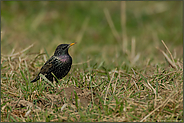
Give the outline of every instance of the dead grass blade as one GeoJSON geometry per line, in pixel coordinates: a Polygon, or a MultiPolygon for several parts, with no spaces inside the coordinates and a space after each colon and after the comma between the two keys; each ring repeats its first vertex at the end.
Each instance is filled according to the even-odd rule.
{"type": "Polygon", "coordinates": [[[154,108],[156,108],[157,102],[157,95],[156,91],[153,87],[149,82],[148,80],[147,83],[151,88],[153,91],[155,95],[154,108]]]}
{"type": "Polygon", "coordinates": [[[121,1],[121,20],[122,34],[122,39],[123,47],[123,51],[126,53],[128,49],[127,48],[128,44],[126,30],[126,1],[121,1]]]}
{"type": "Polygon", "coordinates": [[[120,43],[120,36],[117,30],[116,30],[113,22],[109,12],[107,8],[104,9],[105,16],[111,29],[113,34],[116,39],[117,42],[120,43]]]}
{"type": "MultiPolygon", "coordinates": [[[[140,91],[134,79],[133,77],[133,81],[138,91],[140,91]]],[[[131,68],[134,73],[134,77],[136,78],[136,74],[133,68],[131,68]]]]}
{"type": "Polygon", "coordinates": [[[106,105],[106,100],[107,96],[110,86],[111,83],[113,78],[114,78],[114,74],[115,74],[117,68],[116,68],[113,73],[110,81],[107,88],[106,95],[105,93],[104,105],[106,105]]]}
{"type": "Polygon", "coordinates": [[[180,64],[179,59],[176,64],[180,67],[179,68],[183,70],[183,63],[181,63],[180,64]]]}
{"type": "Polygon", "coordinates": [[[175,93],[175,91],[173,91],[163,103],[152,111],[141,120],[139,121],[142,122],[145,120],[156,111],[160,108],[167,104],[168,102],[172,97],[175,93]]]}
{"type": "Polygon", "coordinates": [[[165,52],[157,47],[156,47],[161,53],[162,51],[162,53],[165,57],[171,66],[177,70],[178,70],[178,68],[171,53],[167,46],[166,45],[163,40],[161,40],[166,49],[170,55],[171,59],[169,57],[165,52]]]}
{"type": "Polygon", "coordinates": [[[26,51],[35,45],[33,44],[35,43],[32,44],[23,50],[14,54],[9,55],[5,55],[1,54],[2,56],[6,56],[10,57],[19,55],[26,51]]]}
{"type": "Polygon", "coordinates": [[[1,31],[1,42],[2,40],[4,35],[4,31],[1,31]]]}
{"type": "Polygon", "coordinates": [[[83,23],[82,27],[79,33],[76,38],[76,42],[79,43],[80,43],[82,39],[87,26],[89,21],[89,17],[85,18],[85,19],[83,23]]]}
{"type": "Polygon", "coordinates": [[[113,94],[114,94],[116,90],[116,86],[118,81],[117,81],[120,77],[120,71],[118,71],[118,76],[116,80],[115,84],[113,84],[114,88],[113,90],[113,94]]]}
{"type": "Polygon", "coordinates": [[[135,56],[135,49],[136,43],[135,38],[132,38],[131,45],[131,60],[132,62],[135,56]]]}
{"type": "Polygon", "coordinates": [[[157,47],[156,47],[161,53],[162,51],[162,53],[165,57],[170,65],[174,68],[177,69],[177,67],[175,63],[175,62],[172,61],[165,52],[157,47]]]}
{"type": "Polygon", "coordinates": [[[163,44],[167,50],[170,55],[171,59],[172,59],[173,63],[175,63],[174,60],[174,59],[170,51],[166,45],[163,40],[161,40],[163,44]]]}
{"type": "MultiPolygon", "coordinates": [[[[133,66],[136,62],[137,61],[138,61],[140,57],[140,53],[135,54],[136,50],[135,52],[136,46],[136,41],[134,37],[133,36],[131,43],[131,47],[130,60],[130,61],[133,66]]],[[[128,51],[127,53],[129,53],[128,51]]]]}
{"type": "Polygon", "coordinates": [[[65,103],[61,108],[61,113],[62,111],[62,110],[69,104],[65,103]]]}

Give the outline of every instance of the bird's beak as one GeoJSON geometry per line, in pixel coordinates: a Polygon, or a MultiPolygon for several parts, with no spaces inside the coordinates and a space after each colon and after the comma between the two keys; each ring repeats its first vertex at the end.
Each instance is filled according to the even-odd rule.
{"type": "Polygon", "coordinates": [[[69,47],[77,43],[75,42],[76,43],[71,43],[69,46],[69,47]]]}

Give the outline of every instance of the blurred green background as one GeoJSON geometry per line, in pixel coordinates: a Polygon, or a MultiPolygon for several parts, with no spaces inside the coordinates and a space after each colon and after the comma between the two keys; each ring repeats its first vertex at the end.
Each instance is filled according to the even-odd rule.
{"type": "MultiPolygon", "coordinates": [[[[109,12],[115,27],[121,38],[123,30],[121,24],[121,1],[82,1],[78,2],[72,1],[1,1],[1,53],[5,55],[10,54],[14,48],[16,53],[34,43],[36,44],[29,50],[29,53],[38,53],[45,48],[49,55],[53,55],[55,48],[62,43],[71,43],[77,41],[77,44],[72,47],[69,52],[73,58],[73,63],[86,62],[90,57],[94,63],[100,63],[104,61],[105,65],[114,67],[119,66],[124,62],[128,62],[132,60],[128,58],[130,54],[123,53],[122,46],[122,39],[119,43],[114,36],[105,15],[104,11],[105,7],[109,12]]],[[[156,62],[164,59],[163,55],[154,47],[158,47],[164,50],[166,50],[161,42],[162,39],[166,43],[172,53],[176,50],[177,57],[183,57],[182,24],[182,1],[156,1],[144,2],[132,1],[130,2],[126,2],[126,31],[128,44],[127,49],[131,52],[131,42],[132,38],[135,38],[136,44],[136,54],[140,52],[140,57],[136,64],[136,65],[140,65],[148,58],[156,62]]]]}

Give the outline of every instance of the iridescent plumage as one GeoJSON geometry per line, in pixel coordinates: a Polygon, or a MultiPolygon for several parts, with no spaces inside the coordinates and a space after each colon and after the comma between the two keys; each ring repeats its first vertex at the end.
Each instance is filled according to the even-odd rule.
{"type": "Polygon", "coordinates": [[[72,59],[70,55],[68,54],[68,50],[70,46],[74,45],[76,43],[72,43],[70,44],[60,44],[56,49],[54,54],[43,66],[35,79],[34,79],[30,82],[35,82],[40,79],[40,73],[44,75],[45,75],[46,78],[52,82],[53,82],[53,77],[52,73],[57,77],[56,82],[58,82],[57,79],[61,79],[67,75],[71,68],[72,63],[72,59]]]}

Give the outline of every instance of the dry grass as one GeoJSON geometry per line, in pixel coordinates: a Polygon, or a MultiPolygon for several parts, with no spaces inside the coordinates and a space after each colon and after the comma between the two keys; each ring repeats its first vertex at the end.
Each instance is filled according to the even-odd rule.
{"type": "MultiPolygon", "coordinates": [[[[161,3],[154,2],[145,4],[138,1],[135,6],[131,6],[131,2],[117,2],[112,5],[109,1],[107,4],[94,4],[93,2],[85,4],[81,4],[79,8],[73,9],[75,4],[64,2],[65,3],[53,2],[51,3],[46,1],[35,4],[31,2],[9,4],[2,3],[4,16],[2,20],[2,44],[3,52],[1,55],[1,121],[6,122],[101,122],[183,122],[183,59],[180,54],[182,48],[172,47],[172,43],[165,43],[166,39],[177,41],[179,42],[181,38],[181,34],[177,33],[180,28],[175,29],[178,30],[170,35],[170,28],[165,28],[175,25],[175,21],[170,21],[173,19],[165,19],[170,22],[164,28],[163,13],[168,11],[171,6],[173,10],[172,3],[161,3]],[[38,71],[48,58],[53,51],[55,46],[63,42],[72,42],[77,40],[77,45],[69,51],[74,61],[72,68],[68,75],[57,83],[49,83],[44,76],[36,84],[29,81],[37,75],[38,71]],[[16,16],[17,20],[7,16],[5,11],[9,5],[14,9],[21,13],[16,16]],[[30,4],[36,9],[39,6],[49,9],[37,12],[28,11],[30,4]],[[66,12],[62,13],[61,7],[57,8],[59,4],[66,6],[66,12]],[[37,42],[28,46],[20,41],[22,40],[30,42],[37,42]],[[24,24],[23,18],[29,13],[29,17],[24,24]],[[82,15],[80,11],[86,12],[86,6],[89,13],[82,15]],[[23,23],[15,29],[18,21],[23,23]],[[25,11],[20,7],[22,4],[26,6],[25,11]],[[119,21],[115,20],[119,11],[119,21]],[[39,47],[43,45],[47,44],[45,49],[39,47]],[[101,11],[94,11],[94,6],[101,11]],[[155,17],[159,20],[155,25],[155,17]],[[50,11],[50,6],[56,9],[50,11]],[[14,43],[15,39],[21,42],[14,43]],[[80,18],[74,16],[79,14],[80,18]],[[164,39],[161,44],[160,39],[164,39]],[[137,26],[131,26],[137,23],[137,26]],[[174,37],[175,32],[178,35],[174,37]],[[9,19],[13,21],[5,21],[9,19]],[[116,6],[119,5],[119,10],[116,6]],[[88,14],[92,11],[90,16],[88,14]]],[[[173,12],[172,16],[176,16],[179,10],[173,12]]],[[[177,6],[180,4],[172,2],[177,6]]],[[[17,11],[11,11],[10,14],[17,11]]],[[[177,20],[181,19],[177,16],[177,20]]]]}
{"type": "MultiPolygon", "coordinates": [[[[131,121],[144,121],[148,122],[163,121],[182,121],[183,115],[183,79],[182,75],[183,71],[183,63],[180,61],[172,62],[176,63],[177,69],[172,65],[164,68],[158,65],[146,65],[143,70],[134,70],[132,67],[132,72],[127,73],[122,69],[117,70],[117,68],[110,71],[106,71],[98,69],[85,70],[76,70],[77,66],[73,68],[69,75],[63,80],[61,80],[59,84],[55,83],[53,87],[45,83],[46,81],[40,81],[34,84],[30,83],[30,78],[35,75],[35,71],[40,67],[44,60],[44,54],[26,54],[26,50],[32,46],[32,45],[18,53],[13,53],[10,55],[2,55],[2,63],[1,91],[2,95],[1,102],[2,106],[1,111],[1,121],[6,122],[12,121],[29,122],[68,121],[72,122],[77,121],[93,122],[106,121],[116,122],[131,121]],[[69,85],[75,86],[75,89],[69,85]],[[75,94],[71,97],[71,93],[75,94]],[[35,66],[39,66],[36,69],[35,66]]],[[[89,60],[89,66],[91,64],[89,60]]]]}

